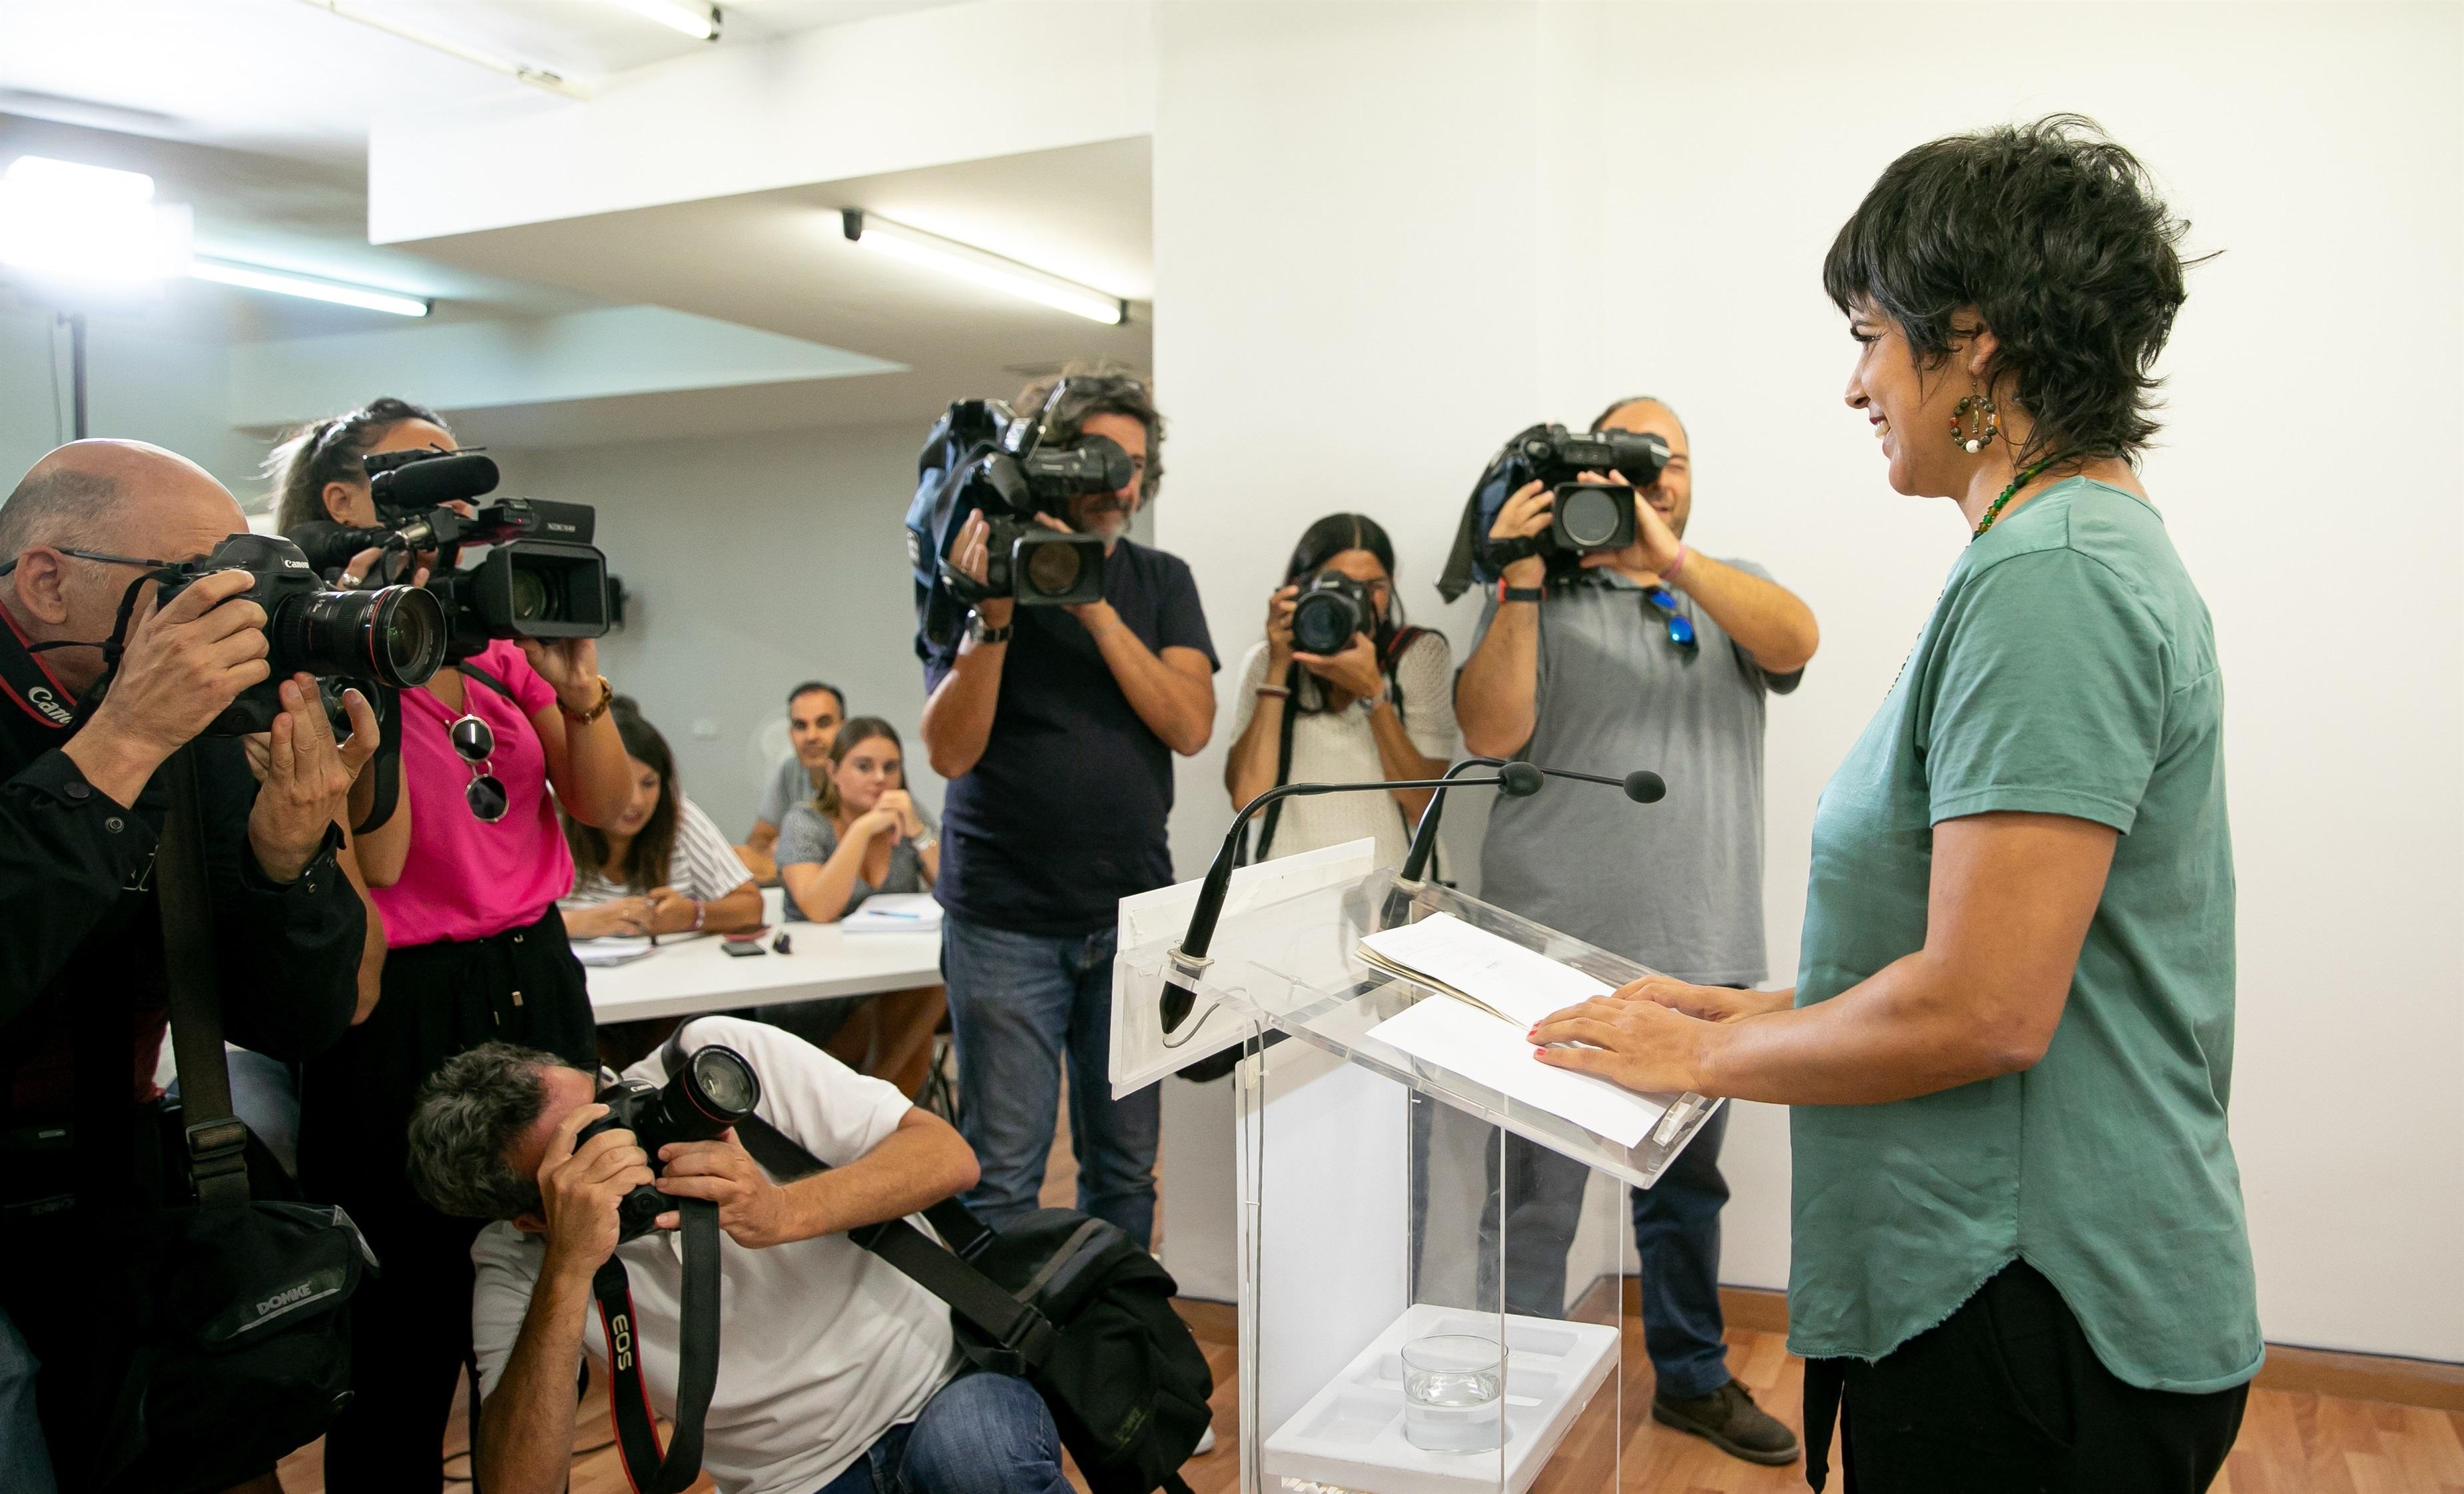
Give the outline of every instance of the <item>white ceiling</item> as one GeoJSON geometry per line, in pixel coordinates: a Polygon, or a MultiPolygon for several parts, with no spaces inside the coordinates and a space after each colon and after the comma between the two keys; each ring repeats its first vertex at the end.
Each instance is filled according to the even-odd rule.
{"type": "MultiPolygon", "coordinates": [[[[356,167],[363,165],[369,120],[391,108],[426,112],[519,95],[526,86],[457,58],[294,0],[0,0],[0,112],[356,167]]],[[[605,0],[351,0],[360,9],[586,82],[693,54],[713,44],[692,39],[605,0]]],[[[723,6],[722,46],[745,46],[807,30],[942,4],[951,0],[739,0],[723,6]]]]}

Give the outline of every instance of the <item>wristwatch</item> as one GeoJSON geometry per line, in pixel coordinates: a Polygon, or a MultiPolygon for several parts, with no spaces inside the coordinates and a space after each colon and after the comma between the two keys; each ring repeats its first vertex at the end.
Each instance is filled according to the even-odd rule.
{"type": "Polygon", "coordinates": [[[1379,705],[1391,703],[1391,686],[1382,686],[1375,695],[1358,697],[1353,703],[1364,716],[1371,715],[1379,705]]]}
{"type": "Polygon", "coordinates": [[[598,702],[586,711],[577,711],[565,705],[560,696],[558,703],[560,712],[571,722],[578,725],[589,725],[608,711],[614,698],[612,686],[602,673],[598,678],[600,690],[598,702]]]}
{"type": "Polygon", "coordinates": [[[968,615],[968,634],[979,645],[1007,643],[1012,639],[1015,629],[1015,622],[996,627],[989,626],[979,612],[971,609],[968,615]]]}

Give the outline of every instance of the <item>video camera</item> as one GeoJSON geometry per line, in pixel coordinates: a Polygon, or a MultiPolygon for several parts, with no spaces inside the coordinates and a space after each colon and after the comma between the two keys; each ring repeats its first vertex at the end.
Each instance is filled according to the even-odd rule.
{"type": "Polygon", "coordinates": [[[1011,597],[1022,605],[1067,605],[1100,601],[1106,585],[1105,546],[1100,537],[1048,528],[1035,516],[1066,516],[1070,498],[1127,488],[1135,477],[1132,460],[1120,445],[1102,435],[1083,434],[1064,447],[1050,445],[1050,421],[1070,384],[1064,379],[1035,413],[1023,416],[999,400],[955,402],[933,429],[919,458],[919,483],[907,516],[908,543],[918,614],[920,655],[954,645],[967,606],[987,597],[1011,597]],[[948,554],[967,517],[982,512],[988,525],[986,576],[980,584],[953,568],[948,554]]]}
{"type": "MultiPolygon", "coordinates": [[[[732,1048],[714,1044],[695,1049],[662,1088],[641,1080],[622,1080],[598,1091],[597,1102],[608,1106],[608,1113],[586,1126],[575,1136],[576,1149],[597,1133],[621,1128],[632,1131],[655,1176],[665,1171],[659,1153],[668,1144],[715,1140],[755,1112],[761,1088],[749,1061],[732,1048]]],[[[651,1230],[658,1216],[677,1208],[676,1200],[649,1184],[635,1188],[619,1205],[620,1241],[630,1241],[651,1230]]]]}
{"type": "Polygon", "coordinates": [[[384,721],[391,715],[393,692],[424,684],[446,660],[447,618],[437,598],[415,586],[390,585],[371,590],[341,590],[325,587],[300,545],[278,536],[239,533],[229,536],[206,556],[178,564],[157,589],[157,606],[165,606],[198,579],[220,571],[241,569],[255,578],[238,599],[256,603],[267,614],[269,677],[240,693],[209,729],[209,735],[236,736],[266,732],[281,710],[278,686],[298,671],[315,675],[338,740],[351,730],[340,694],[344,688],[358,686],[384,721]]]}
{"type": "Polygon", "coordinates": [[[360,551],[371,547],[404,555],[433,550],[438,556],[427,588],[442,605],[447,622],[449,662],[471,657],[497,638],[604,637],[611,624],[605,556],[592,544],[596,511],[588,505],[503,497],[466,516],[449,504],[472,501],[495,490],[499,475],[495,462],[481,453],[412,450],[373,454],[363,458],[381,524],[363,528],[320,520],[299,526],[298,538],[313,564],[325,570],[343,565],[360,551]],[[486,545],[490,552],[473,568],[454,570],[462,546],[486,545]]]}
{"type": "Polygon", "coordinates": [[[1509,440],[1480,476],[1467,502],[1453,552],[1438,583],[1441,595],[1451,603],[1474,582],[1493,582],[1508,563],[1536,554],[1546,559],[1551,579],[1573,573],[1583,554],[1622,549],[1636,542],[1635,491],[1655,485],[1671,457],[1667,442],[1658,434],[1614,429],[1580,435],[1555,423],[1531,426],[1509,440]],[[1550,487],[1553,500],[1550,526],[1533,537],[1497,541],[1488,537],[1499,512],[1511,495],[1534,480],[1550,487]],[[1584,473],[1620,476],[1625,484],[1581,482],[1584,473]]]}

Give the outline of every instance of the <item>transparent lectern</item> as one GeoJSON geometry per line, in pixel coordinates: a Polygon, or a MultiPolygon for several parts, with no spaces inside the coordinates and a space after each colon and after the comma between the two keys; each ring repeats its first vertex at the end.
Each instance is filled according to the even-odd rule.
{"type": "Polygon", "coordinates": [[[1616,985],[1650,973],[1644,967],[1434,883],[1410,885],[1374,868],[1370,841],[1246,868],[1235,875],[1192,1012],[1175,1032],[1164,1032],[1156,1000],[1197,890],[1190,884],[1125,901],[1114,982],[1114,1093],[1128,1093],[1234,1044],[1247,1046],[1235,1073],[1238,1097],[1240,1452],[1243,1494],[1618,1494],[1619,1452],[1647,1407],[1626,1394],[1627,1367],[1642,1365],[1639,1328],[1628,1334],[1623,1265],[1631,1187],[1648,1187],[1717,1108],[1698,1096],[1652,1096],[1664,1109],[1636,1145],[1598,1133],[1371,1034],[1417,1001],[1454,1000],[1366,963],[1356,952],[1363,935],[1444,912],[1616,985]]]}

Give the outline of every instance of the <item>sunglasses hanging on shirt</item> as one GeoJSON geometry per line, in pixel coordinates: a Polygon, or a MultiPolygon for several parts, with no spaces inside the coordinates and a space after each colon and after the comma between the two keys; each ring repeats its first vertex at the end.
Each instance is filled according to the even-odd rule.
{"type": "Polygon", "coordinates": [[[454,752],[471,766],[473,776],[465,791],[466,803],[476,820],[492,824],[504,819],[509,807],[509,796],[502,782],[493,774],[492,757],[495,743],[493,731],[482,718],[467,714],[451,723],[449,735],[454,752]]]}
{"type": "Polygon", "coordinates": [[[1690,655],[1697,650],[1699,644],[1693,621],[1679,610],[1676,597],[1663,586],[1655,585],[1645,589],[1642,594],[1645,603],[1662,617],[1669,640],[1690,655]]]}

